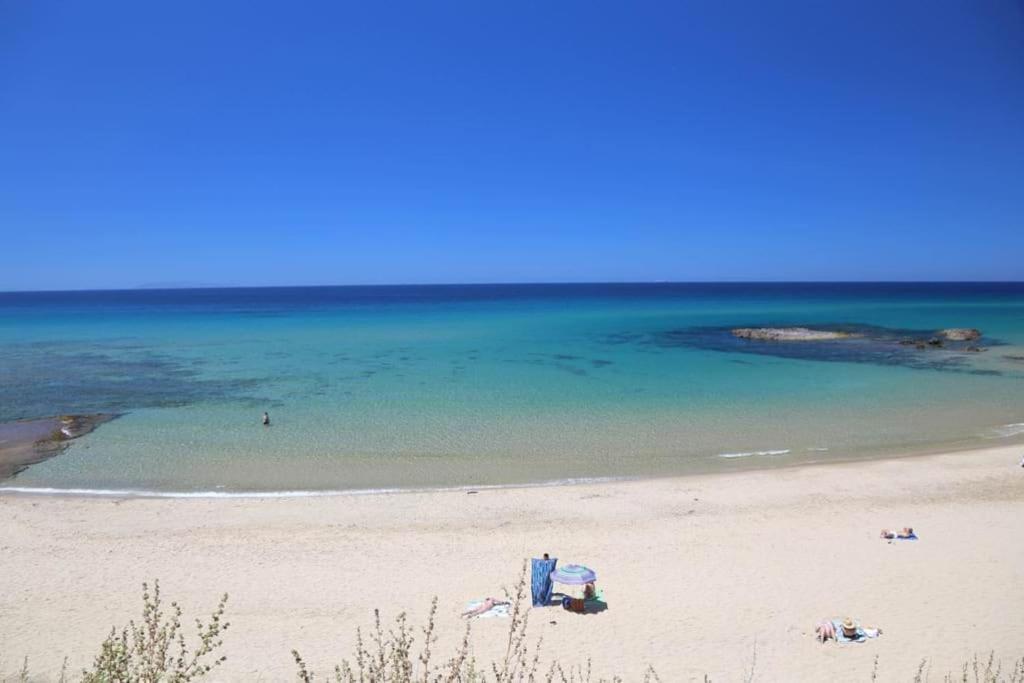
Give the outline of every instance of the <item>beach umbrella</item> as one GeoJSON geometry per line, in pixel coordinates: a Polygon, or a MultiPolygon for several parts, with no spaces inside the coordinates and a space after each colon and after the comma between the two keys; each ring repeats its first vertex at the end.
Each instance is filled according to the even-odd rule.
{"type": "Polygon", "coordinates": [[[553,582],[570,585],[584,585],[596,580],[596,574],[593,570],[581,565],[565,565],[557,569],[551,573],[551,579],[553,582]]]}

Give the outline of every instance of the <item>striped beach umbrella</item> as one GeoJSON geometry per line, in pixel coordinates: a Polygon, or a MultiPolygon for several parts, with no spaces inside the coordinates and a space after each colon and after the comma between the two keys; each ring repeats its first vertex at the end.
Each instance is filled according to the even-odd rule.
{"type": "Polygon", "coordinates": [[[565,565],[557,569],[551,573],[551,581],[568,585],[584,585],[596,580],[596,574],[593,570],[581,565],[565,565]]]}

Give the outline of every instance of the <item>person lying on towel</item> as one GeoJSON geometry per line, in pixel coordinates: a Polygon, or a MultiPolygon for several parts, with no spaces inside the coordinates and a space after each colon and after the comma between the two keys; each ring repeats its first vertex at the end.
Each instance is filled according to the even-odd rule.
{"type": "Polygon", "coordinates": [[[916,540],[917,536],[914,532],[913,528],[905,527],[896,533],[887,529],[883,529],[880,534],[881,538],[891,540],[916,540]]]}
{"type": "Polygon", "coordinates": [[[861,628],[852,618],[848,617],[841,621],[837,619],[833,620],[825,619],[815,628],[817,640],[824,643],[830,640],[841,643],[846,642],[863,642],[868,639],[878,637],[883,631],[879,628],[861,628]]]}
{"type": "Polygon", "coordinates": [[[507,600],[501,600],[491,597],[487,597],[482,603],[475,608],[463,612],[461,616],[466,617],[471,617],[481,615],[489,611],[497,606],[510,604],[507,600]]]}

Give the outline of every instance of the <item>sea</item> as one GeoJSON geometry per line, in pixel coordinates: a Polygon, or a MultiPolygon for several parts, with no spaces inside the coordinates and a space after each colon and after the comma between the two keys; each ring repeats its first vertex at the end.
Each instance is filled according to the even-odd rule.
{"type": "Polygon", "coordinates": [[[660,283],[240,288],[0,293],[0,422],[74,413],[117,413],[121,417],[70,443],[67,451],[0,483],[1,490],[164,496],[317,495],[412,489],[474,488],[654,477],[896,456],[1024,442],[1024,283],[660,283]],[[813,342],[768,342],[736,338],[733,327],[797,326],[848,331],[851,339],[813,342]],[[984,336],[968,345],[928,344],[942,328],[977,327],[984,336]]]}

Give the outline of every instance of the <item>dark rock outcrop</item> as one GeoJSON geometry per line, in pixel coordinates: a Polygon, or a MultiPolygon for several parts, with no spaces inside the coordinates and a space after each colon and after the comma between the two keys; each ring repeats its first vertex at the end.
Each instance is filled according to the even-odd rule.
{"type": "Polygon", "coordinates": [[[119,416],[115,414],[90,414],[88,415],[69,415],[31,420],[24,420],[0,424],[0,480],[15,476],[29,466],[60,454],[69,446],[68,442],[91,432],[99,426],[119,416]]]}

